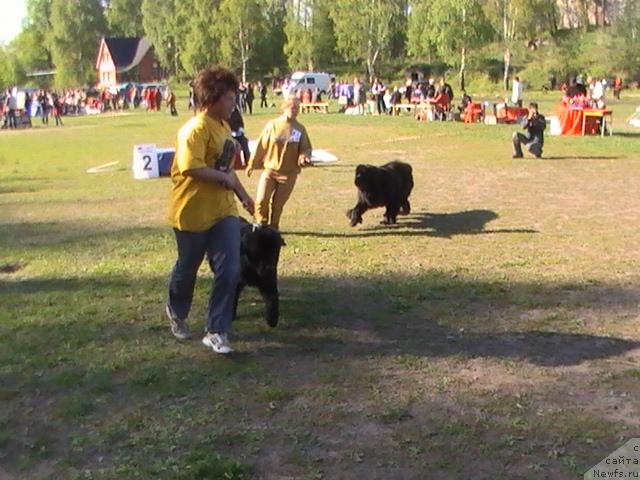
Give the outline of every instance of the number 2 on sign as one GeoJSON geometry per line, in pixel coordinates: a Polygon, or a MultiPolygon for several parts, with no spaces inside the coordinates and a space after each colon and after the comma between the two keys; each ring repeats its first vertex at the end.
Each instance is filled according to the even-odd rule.
{"type": "Polygon", "coordinates": [[[143,160],[145,163],[143,169],[143,170],[147,171],[151,171],[152,169],[150,163],[151,165],[151,158],[149,155],[145,155],[143,156],[143,160]]]}

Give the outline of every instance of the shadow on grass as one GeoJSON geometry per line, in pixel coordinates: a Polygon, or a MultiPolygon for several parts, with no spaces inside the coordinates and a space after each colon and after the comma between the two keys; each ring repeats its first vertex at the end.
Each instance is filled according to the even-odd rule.
{"type": "Polygon", "coordinates": [[[83,243],[100,238],[114,238],[131,240],[141,236],[171,235],[169,228],[127,226],[115,228],[111,225],[103,225],[96,223],[78,221],[66,222],[30,222],[0,223],[0,246],[50,246],[76,242],[83,243]]]}
{"type": "MultiPolygon", "coordinates": [[[[164,462],[183,461],[163,445],[179,445],[178,452],[195,451],[194,439],[210,450],[212,443],[224,454],[238,455],[238,447],[205,436],[193,418],[207,416],[224,427],[218,434],[228,438],[227,428],[237,429],[237,422],[214,416],[219,406],[227,419],[250,412],[238,441],[250,448],[262,443],[262,438],[250,439],[278,414],[264,405],[285,409],[288,394],[317,386],[313,375],[337,364],[341,375],[355,380],[350,395],[364,394],[356,381],[373,372],[363,371],[362,361],[374,357],[388,357],[409,362],[414,360],[485,358],[551,367],[568,366],[622,355],[640,347],[640,341],[567,331],[567,323],[587,309],[609,313],[635,310],[639,302],[638,290],[618,285],[513,282],[454,277],[434,270],[411,276],[395,275],[281,277],[282,315],[280,327],[269,331],[262,323],[260,303],[253,289],[243,296],[233,338],[245,346],[230,359],[220,359],[205,351],[197,338],[190,342],[178,342],[170,336],[160,303],[147,302],[142,292],[155,293],[165,289],[167,278],[127,275],[81,278],[49,278],[0,281],[0,304],[9,306],[0,328],[0,386],[0,402],[10,402],[17,414],[0,425],[11,433],[5,446],[11,457],[29,459],[34,467],[43,461],[31,446],[40,432],[54,432],[46,441],[48,455],[67,460],[78,467],[95,468],[67,451],[72,437],[79,430],[77,418],[87,418],[90,425],[102,423],[100,438],[90,437],[89,446],[97,452],[107,451],[105,466],[139,472],[139,461],[144,465],[145,478],[177,478],[167,473],[164,462]],[[530,311],[549,313],[551,320],[541,331],[521,325],[530,311]],[[131,455],[131,438],[148,438],[159,447],[131,455]],[[27,397],[35,407],[39,415],[23,413],[27,397]],[[134,285],[141,294],[127,301],[134,285]],[[53,424],[42,412],[57,419],[53,424]]],[[[280,426],[264,437],[274,452],[290,453],[288,432],[297,428],[307,430],[311,426],[297,410],[289,411],[286,428],[280,426]]],[[[461,405],[454,413],[439,397],[422,403],[438,417],[449,415],[453,422],[474,423],[461,405]]],[[[210,282],[199,282],[192,319],[194,327],[204,308],[210,282]]],[[[348,440],[315,424],[315,433],[324,432],[346,449],[348,440]]],[[[479,439],[471,432],[457,441],[472,449],[479,439]]],[[[359,427],[372,420],[353,415],[348,422],[359,427]]],[[[443,450],[450,452],[452,439],[443,434],[443,450]]],[[[9,464],[9,472],[25,468],[9,464]]],[[[257,470],[276,468],[262,463],[257,470]]],[[[330,415],[327,408],[313,414],[330,415]]],[[[513,431],[499,426],[505,436],[513,431]]],[[[338,417],[338,428],[345,426],[338,417]]]]}
{"type": "MultiPolygon", "coordinates": [[[[420,235],[443,238],[451,238],[458,235],[470,235],[512,233],[538,233],[537,230],[525,228],[491,229],[486,229],[486,225],[500,216],[492,210],[478,209],[452,213],[415,213],[405,217],[399,217],[398,224],[390,226],[366,227],[347,233],[338,233],[295,231],[283,232],[283,236],[291,235],[319,237],[324,238],[394,236],[413,236],[420,235]]],[[[375,215],[375,211],[366,213],[368,215],[375,215]]],[[[383,212],[382,208],[376,211],[383,212]]]]}
{"type": "MultiPolygon", "coordinates": [[[[332,354],[338,352],[345,356],[388,355],[408,354],[425,357],[448,357],[452,356],[502,358],[527,361],[544,366],[576,365],[589,360],[616,356],[640,347],[639,342],[618,338],[571,332],[572,322],[587,310],[611,313],[622,310],[635,310],[640,302],[640,293],[637,289],[617,285],[517,283],[453,277],[434,271],[412,276],[384,275],[361,277],[281,277],[281,325],[275,330],[262,329],[261,302],[252,288],[240,299],[238,333],[243,340],[277,338],[281,346],[262,349],[263,354],[288,357],[300,355],[311,345],[321,353],[332,354]],[[324,336],[328,327],[359,333],[368,332],[367,341],[355,340],[359,335],[348,335],[336,343],[334,337],[324,336]],[[525,323],[531,311],[548,319],[540,324],[525,323]],[[248,332],[243,324],[248,318],[253,322],[248,332]],[[255,321],[261,326],[256,331],[255,321]]],[[[0,303],[7,294],[7,305],[16,305],[16,299],[41,295],[46,298],[55,292],[58,302],[65,303],[67,297],[84,305],[109,306],[110,298],[117,303],[110,308],[123,309],[117,316],[124,322],[132,321],[140,315],[135,303],[120,305],[134,284],[138,290],[157,293],[165,287],[166,278],[140,278],[111,276],[106,278],[32,279],[0,282],[0,303]]],[[[73,333],[73,329],[57,328],[55,322],[65,322],[60,318],[47,327],[49,345],[63,345],[73,333]]],[[[210,282],[198,283],[195,311],[203,311],[210,282]]],[[[164,329],[162,305],[157,305],[157,311],[149,314],[164,329]]],[[[22,327],[15,323],[10,329],[17,331],[22,327]]]]}
{"type": "Polygon", "coordinates": [[[629,131],[617,132],[614,131],[614,136],[618,136],[626,138],[636,138],[640,137],[640,132],[633,132],[629,131]]]}
{"type": "Polygon", "coordinates": [[[604,155],[598,156],[582,156],[580,155],[572,156],[543,156],[540,160],[615,160],[623,157],[617,156],[608,156],[604,155]]]}

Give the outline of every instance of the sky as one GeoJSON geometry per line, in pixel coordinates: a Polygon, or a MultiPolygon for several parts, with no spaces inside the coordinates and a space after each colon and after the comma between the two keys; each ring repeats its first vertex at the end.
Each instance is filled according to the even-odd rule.
{"type": "Polygon", "coordinates": [[[27,16],[26,7],[26,0],[0,0],[0,44],[7,44],[21,31],[22,20],[27,16]]]}

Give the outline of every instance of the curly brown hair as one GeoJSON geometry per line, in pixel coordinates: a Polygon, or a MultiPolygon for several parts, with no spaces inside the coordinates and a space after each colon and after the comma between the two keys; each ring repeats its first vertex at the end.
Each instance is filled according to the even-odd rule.
{"type": "Polygon", "coordinates": [[[239,88],[239,83],[237,78],[233,72],[221,66],[212,66],[202,70],[195,76],[193,90],[198,107],[206,107],[214,104],[224,95],[230,91],[237,93],[239,88]]]}

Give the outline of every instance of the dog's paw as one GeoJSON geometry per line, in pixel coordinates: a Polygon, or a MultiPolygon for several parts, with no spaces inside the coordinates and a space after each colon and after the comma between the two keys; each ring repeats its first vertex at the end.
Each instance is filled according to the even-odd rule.
{"type": "Polygon", "coordinates": [[[266,321],[269,327],[274,328],[278,325],[279,318],[277,317],[279,316],[272,316],[274,317],[270,317],[266,318],[266,321]]]}
{"type": "Polygon", "coordinates": [[[357,224],[362,223],[362,217],[356,214],[353,209],[349,209],[346,213],[347,218],[351,221],[349,222],[351,227],[355,227],[357,224]]]}

